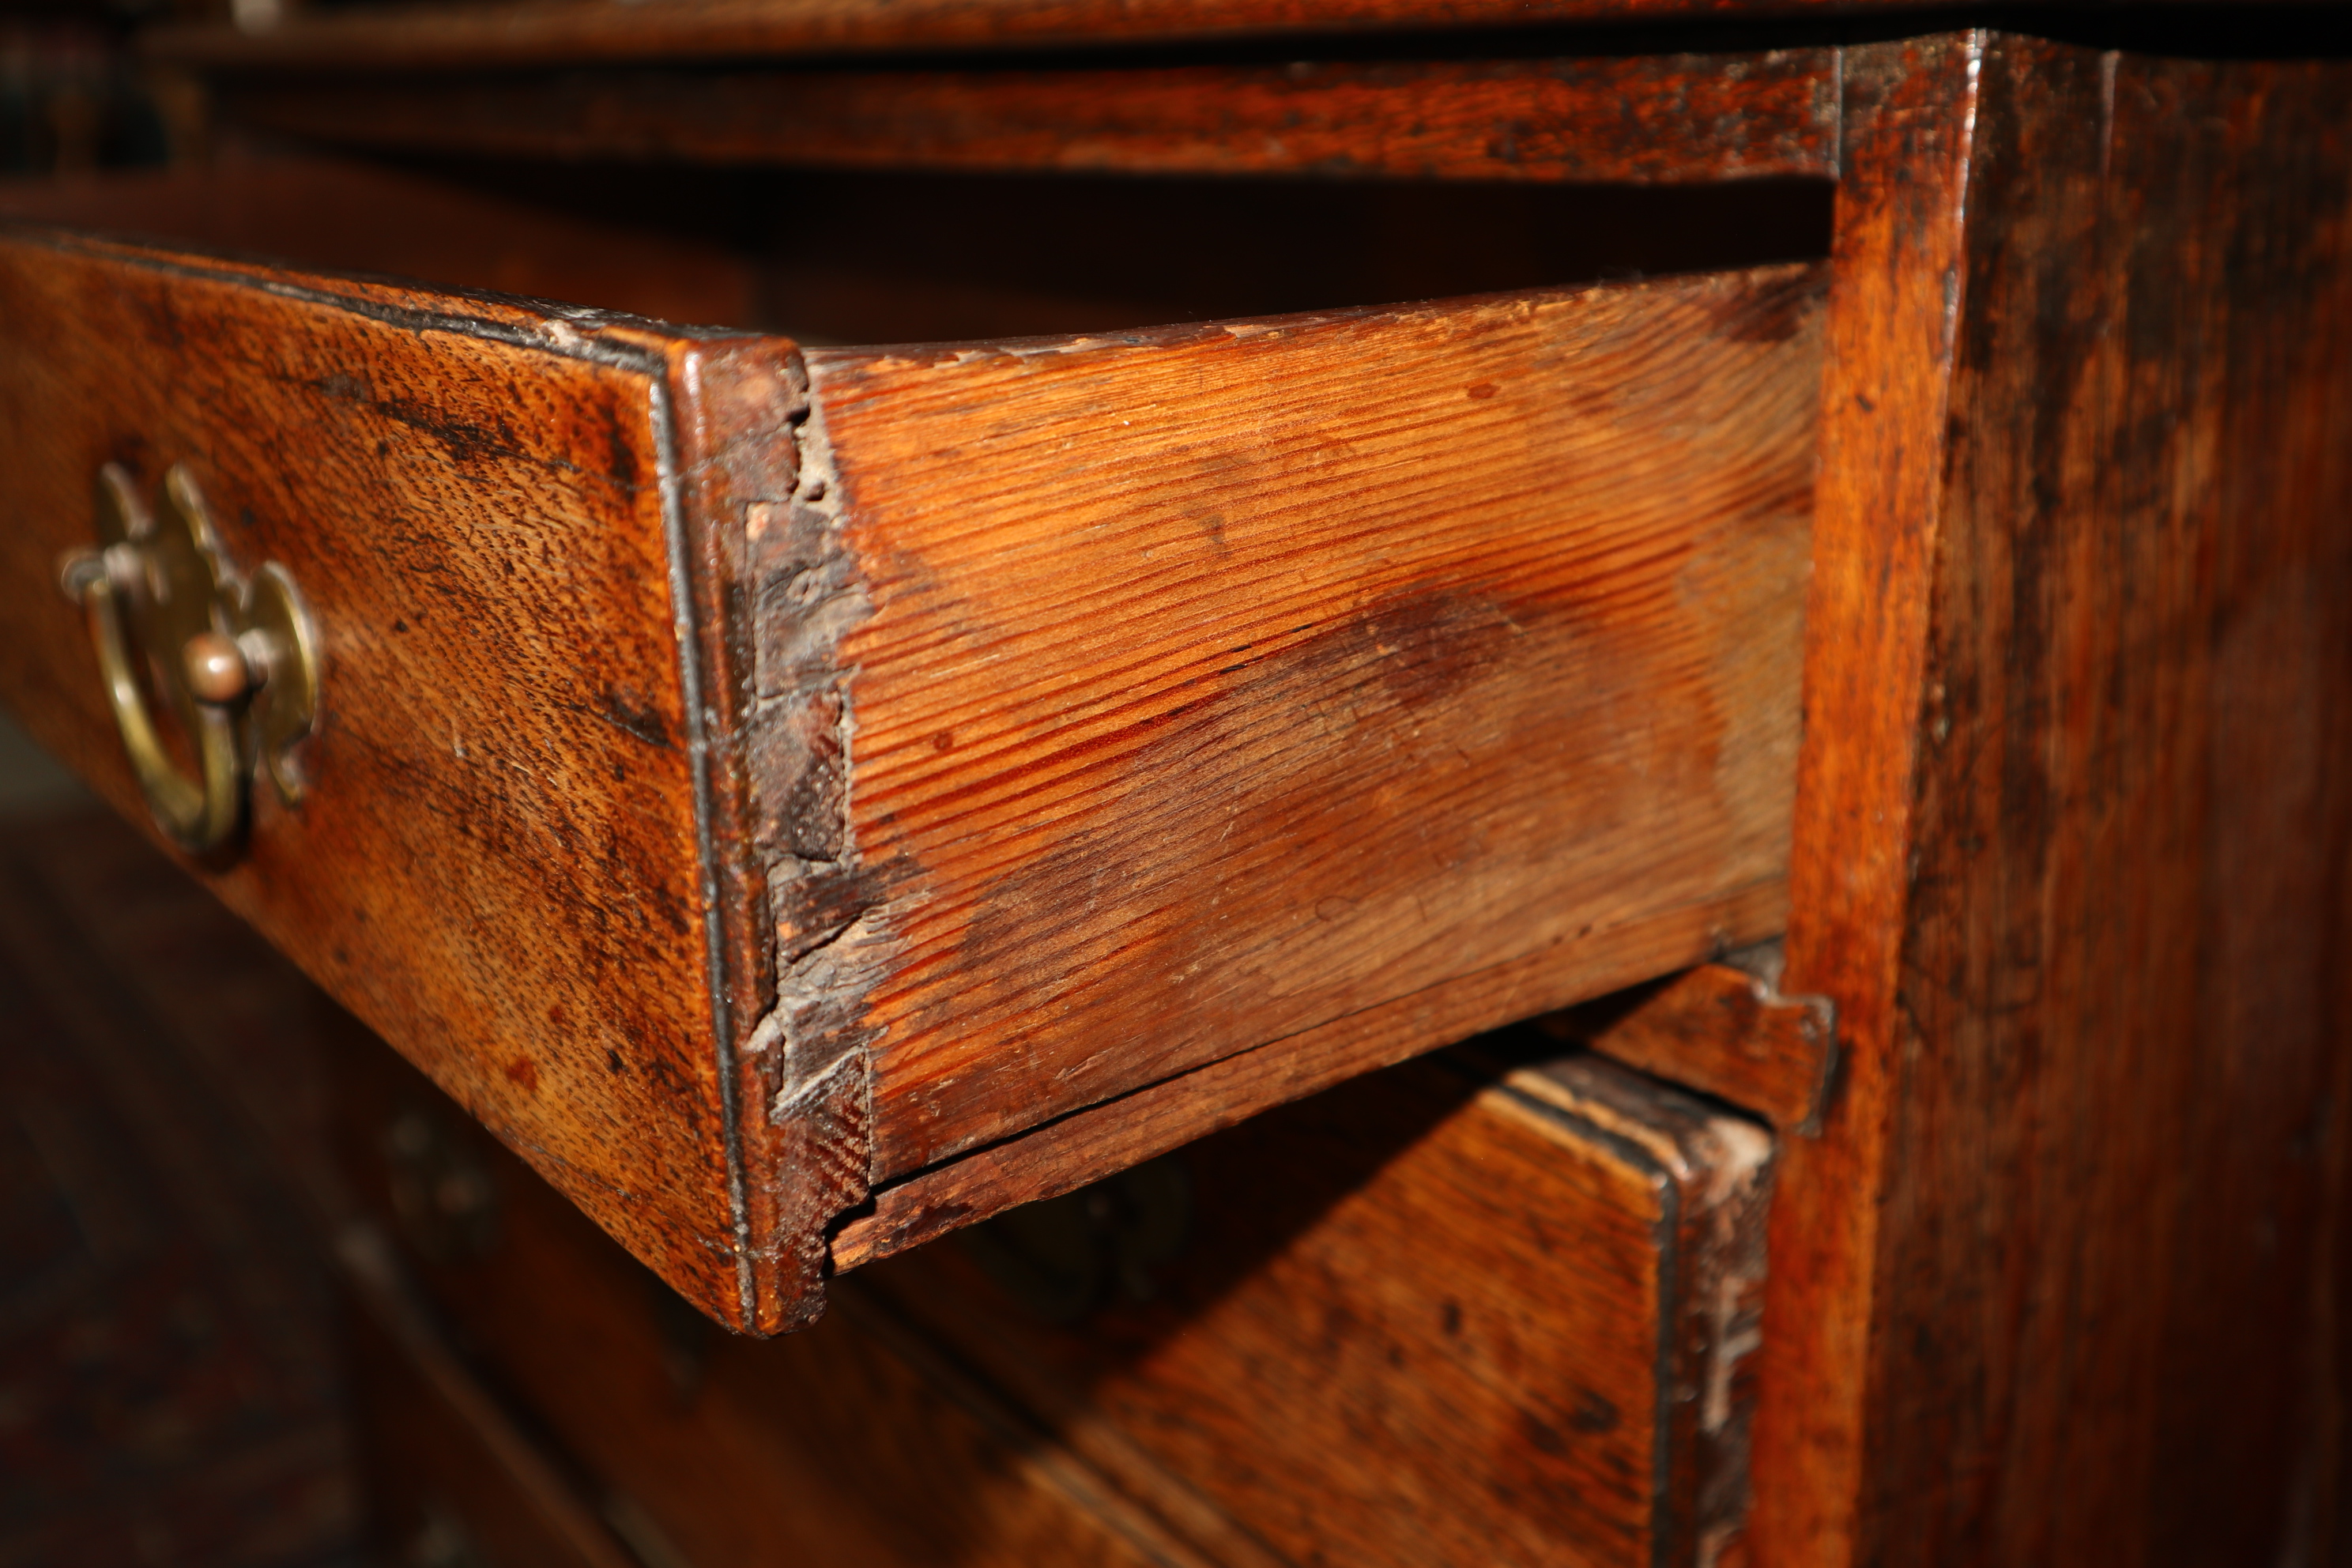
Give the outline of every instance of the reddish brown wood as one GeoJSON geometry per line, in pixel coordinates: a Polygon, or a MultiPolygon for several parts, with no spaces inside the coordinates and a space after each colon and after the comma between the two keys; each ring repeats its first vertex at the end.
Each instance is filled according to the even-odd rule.
{"type": "Polygon", "coordinates": [[[1139,1200],[1118,1182],[1066,1199],[1052,1216],[1026,1210],[971,1239],[908,1254],[860,1279],[1041,1414],[1079,1452],[1116,1478],[1154,1464],[1171,1466],[1287,1561],[1381,1563],[1712,1563],[1736,1531],[1746,1503],[1743,1357],[1752,1342],[1770,1140],[1763,1131],[1591,1058],[1494,1081],[1456,1063],[1413,1063],[1286,1108],[1170,1157],[1191,1192],[1192,1234],[1181,1255],[1141,1270],[1146,1299],[1107,1269],[1092,1306],[1059,1323],[1039,1314],[1084,1249],[1045,1240],[1108,1213],[1108,1239],[1139,1200]]]}
{"type": "Polygon", "coordinates": [[[2002,37],[1971,70],[1965,39],[1888,89],[1894,48],[1855,58],[1806,687],[1811,745],[1801,774],[1787,984],[1836,999],[1846,1078],[1821,1142],[1791,1144],[1776,1196],[1754,1545],[1761,1561],[2172,1563],[2320,1559],[2314,1387],[2341,1350],[2321,1313],[2331,1086],[2342,1082],[2352,641],[2352,469],[2342,432],[2352,426],[2352,156],[2342,112],[2352,81],[2342,64],[2215,64],[2109,55],[2002,37]]]}
{"type": "Polygon", "coordinates": [[[947,1562],[1019,1568],[1040,1563],[1090,1568],[1209,1568],[1202,1559],[933,1346],[855,1303],[804,1332],[765,1342],[717,1333],[375,1041],[348,1021],[333,1034],[341,1140],[352,1184],[384,1228],[411,1241],[402,1253],[471,1352],[573,1464],[613,1517],[687,1563],[762,1565],[814,1562],[916,1567],[947,1562]],[[425,1118],[481,1176],[496,1217],[482,1245],[449,1249],[394,1210],[387,1134],[397,1121],[425,1118]]]}
{"type": "MultiPolygon", "coordinates": [[[[1746,968],[1714,963],[1534,1021],[1553,1038],[1580,1044],[1653,1075],[1703,1090],[1762,1116],[1780,1128],[1815,1132],[1834,1061],[1834,1013],[1823,999],[1790,999],[1779,994],[1774,981],[1746,968]]],[[[1767,974],[1778,970],[1778,952],[1756,949],[1759,959],[1769,954],[1767,974]]]]}
{"type": "MultiPolygon", "coordinates": [[[[217,24],[169,26],[150,32],[147,45],[158,58],[239,68],[319,67],[362,70],[656,58],[801,56],[895,50],[912,52],[1191,39],[1524,27],[1547,24],[1735,22],[1873,13],[1897,19],[1906,12],[1993,10],[1990,0],[1931,5],[1920,0],[669,0],[657,6],[626,6],[585,0],[495,0],[483,4],[335,8],[297,12],[277,26],[241,30],[217,24]]],[[[2085,8],[2062,0],[2026,0],[2026,8],[2066,13],[2085,8]]]]}
{"type": "Polygon", "coordinates": [[[1003,168],[1583,182],[1698,182],[1733,177],[1828,175],[1834,169],[1835,72],[1831,50],[1800,49],[1766,54],[1365,64],[1345,62],[1049,71],[877,72],[744,70],[445,79],[274,79],[229,87],[223,110],[240,122],[350,146],[508,156],[651,158],[691,162],[875,168],[1003,168]]]}
{"type": "Polygon", "coordinates": [[[532,1441],[436,1331],[424,1305],[412,1298],[384,1240],[369,1227],[355,1227],[343,1237],[341,1280],[355,1399],[362,1426],[367,1483],[385,1552],[425,1562],[465,1553],[493,1562],[545,1564],[550,1568],[635,1568],[635,1561],[557,1461],[532,1441]]]}
{"type": "MultiPolygon", "coordinates": [[[[494,1240],[455,1255],[424,1231],[415,1263],[467,1339],[606,1491],[626,1497],[690,1561],[1213,1562],[1252,1568],[1345,1554],[1371,1564],[1713,1562],[1744,1509],[1746,1383],[1772,1139],[1760,1128],[1589,1057],[1496,1080],[1462,1064],[1413,1064],[1291,1107],[1182,1153],[1190,1215],[1180,1252],[1151,1257],[1142,1301],[1108,1276],[1079,1321],[1044,1321],[955,1245],[910,1255],[841,1288],[835,1319],[769,1344],[723,1339],[651,1294],[627,1260],[488,1140],[471,1139],[497,1196],[494,1240]]],[[[348,1040],[343,1110],[354,1184],[392,1226],[385,1130],[400,1119],[433,1114],[455,1142],[471,1136],[461,1117],[369,1041],[348,1040]]]]}
{"type": "Polygon", "coordinates": [[[368,163],[314,155],[258,157],[232,150],[206,163],[70,179],[0,181],[0,216],[91,230],[160,243],[286,258],[307,267],[394,275],[435,284],[561,300],[670,321],[739,327],[751,324],[755,289],[752,269],[741,258],[692,240],[536,210],[368,163]]]}
{"type": "Polygon", "coordinates": [[[1686,932],[1684,963],[1774,930],[1739,923],[1778,876],[1797,718],[1789,698],[1810,489],[1816,271],[1795,268],[1414,308],[995,347],[812,353],[809,363],[852,589],[824,600],[856,709],[845,812],[856,859],[785,887],[779,914],[839,1006],[841,964],[866,994],[839,1036],[802,1032],[814,1062],[872,1041],[877,1178],[892,1179],[1240,1051],[1324,1029],[1378,1037],[1394,1007],[1456,984],[1529,1013],[1676,967],[1660,931],[1686,932]]]}
{"type": "Polygon", "coordinates": [[[219,512],[231,560],[289,568],[327,633],[327,710],[300,810],[263,793],[249,841],[204,866],[215,889],[683,1289],[744,1327],[773,1331],[814,1312],[829,1228],[885,1179],[989,1152],[876,1208],[866,1253],[1087,1178],[1297,1092],[1765,936],[1780,925],[1820,273],[1807,267],[1143,333],[946,349],[827,352],[810,384],[790,343],[30,233],[6,246],[10,655],[0,675],[33,723],[129,813],[140,812],[76,608],[53,591],[54,563],[91,536],[85,487],[107,459],[142,477],[185,460],[219,512]],[[1006,1141],[1123,1096],[1030,1143],[1006,1141]]]}
{"type": "MultiPolygon", "coordinates": [[[[1552,955],[1545,953],[1483,972],[1464,983],[1419,993],[1240,1054],[1066,1116],[1039,1129],[875,1189],[871,1208],[843,1225],[831,1244],[832,1265],[842,1271],[916,1246],[1013,1205],[1057,1195],[1258,1114],[1268,1107],[1320,1091],[1356,1075],[1420,1053],[1429,1040],[1461,1037],[1497,1020],[1536,1013],[1557,981],[1552,955]]],[[[1680,911],[1621,934],[1619,951],[1629,971],[1672,967],[1679,956],[1717,942],[1724,929],[1769,929],[1786,920],[1778,887],[1764,887],[1732,905],[1680,911]]],[[[1741,1037],[1724,1032],[1693,1043],[1686,1060],[1738,1052],[1741,1037]]]]}
{"type": "Polygon", "coordinates": [[[1841,1565],[1854,1562],[1868,1430],[1864,1411],[1874,1322],[1879,1198],[1891,1096],[1888,1054],[1927,619],[1926,579],[1937,526],[1956,320],[1959,236],[1981,36],[1963,35],[1849,51],[1846,68],[1844,154],[1833,255],[1812,573],[1807,607],[1805,687],[1810,743],[1801,755],[1795,824],[1801,842],[1783,984],[1834,1001],[1845,1074],[1821,1141],[1789,1140],[1773,1210],[1750,1537],[1759,1563],[1841,1565]]]}
{"type": "Polygon", "coordinates": [[[670,339],[590,316],[551,316],[520,303],[301,275],[21,231],[0,243],[0,466],[7,472],[0,569],[11,634],[0,641],[0,684],[30,726],[134,821],[147,816],[105,706],[82,615],[56,588],[57,560],[92,539],[91,485],[102,461],[121,461],[152,488],[169,462],[189,463],[212,503],[232,559],[284,563],[326,630],[324,725],[306,753],[314,789],[298,811],[260,791],[251,837],[236,857],[204,868],[215,892],[420,1060],[634,1248],[717,1313],[774,1322],[802,1293],[749,1265],[767,1238],[740,1232],[722,1052],[761,1010],[757,971],[723,975],[715,1014],[698,833],[729,837],[696,795],[705,715],[688,704],[671,584],[670,518],[692,500],[668,486],[671,411],[701,395],[661,357],[670,339]]]}

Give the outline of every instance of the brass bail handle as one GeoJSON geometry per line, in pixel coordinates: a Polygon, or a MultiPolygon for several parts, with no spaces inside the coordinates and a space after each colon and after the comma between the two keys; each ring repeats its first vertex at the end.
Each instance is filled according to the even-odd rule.
{"type": "Polygon", "coordinates": [[[222,557],[206,504],[191,474],[178,464],[166,472],[162,516],[150,511],[127,470],[110,462],[100,470],[98,486],[99,550],[74,552],[63,563],[60,583],[87,613],[109,702],[136,777],[159,826],[184,850],[201,855],[228,844],[245,822],[250,775],[263,770],[288,805],[299,804],[306,789],[292,748],[315,729],[318,713],[318,642],[307,606],[289,575],[275,563],[265,563],[248,582],[222,557]],[[200,776],[191,779],[175,763],[149,710],[150,688],[176,720],[194,751],[200,776]]]}

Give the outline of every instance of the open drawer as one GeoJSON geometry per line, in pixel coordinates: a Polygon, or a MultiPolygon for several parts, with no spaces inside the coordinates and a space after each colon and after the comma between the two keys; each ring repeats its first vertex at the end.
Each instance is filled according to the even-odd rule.
{"type": "MultiPolygon", "coordinates": [[[[149,771],[202,796],[188,861],[226,900],[687,1296],[735,1327],[771,1331],[814,1312],[824,1272],[1101,1176],[1272,1104],[1485,1028],[1666,972],[1779,929],[1790,833],[1822,271],[1807,264],[1090,336],[843,349],[16,226],[0,248],[0,698],[128,815],[151,815],[118,725],[126,711],[164,714],[149,771]],[[224,586],[192,676],[181,650],[205,616],[156,607],[166,542],[208,531],[224,586]],[[289,718],[289,648],[308,638],[317,700],[289,718]],[[94,636],[121,637],[121,680],[103,681],[94,636]]],[[[172,220],[93,199],[87,225],[170,235],[172,220]]],[[[272,248],[303,254],[303,205],[279,205],[272,248]]],[[[387,236],[434,224],[384,195],[370,218],[387,236]]],[[[317,255],[353,262],[322,222],[317,255]]]]}

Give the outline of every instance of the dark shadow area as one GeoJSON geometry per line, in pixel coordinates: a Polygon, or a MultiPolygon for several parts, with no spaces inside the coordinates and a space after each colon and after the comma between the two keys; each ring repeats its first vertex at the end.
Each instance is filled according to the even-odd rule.
{"type": "Polygon", "coordinates": [[[821,343],[898,342],[1108,331],[1200,321],[1345,308],[1821,258],[1828,252],[1832,186],[1825,182],[1779,179],[1681,187],[1124,177],[1065,174],[917,174],[671,168],[639,165],[414,162],[403,166],[512,202],[610,223],[660,211],[666,235],[725,246],[757,269],[759,326],[821,343]]]}
{"type": "Polygon", "coordinates": [[[299,978],[168,862],[109,816],[52,805],[0,822],[0,1558],[11,1563],[223,1564],[223,1568],[334,1568],[358,1562],[356,1479],[326,1268],[295,1191],[215,1070],[225,1068],[296,1120],[314,1110],[315,1075],[303,1053],[299,978]]]}

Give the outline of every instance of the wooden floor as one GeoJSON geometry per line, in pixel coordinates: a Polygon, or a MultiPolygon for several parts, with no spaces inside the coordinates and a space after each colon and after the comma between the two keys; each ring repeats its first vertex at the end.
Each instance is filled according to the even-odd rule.
{"type": "Polygon", "coordinates": [[[66,806],[49,791],[0,817],[0,1568],[152,1564],[326,1568],[358,1563],[359,1511],[331,1304],[295,1171],[320,1102],[302,1044],[310,1022],[309,990],[267,948],[214,913],[207,896],[115,820],[66,806]],[[201,1009],[174,1002],[201,991],[201,1009]]]}

